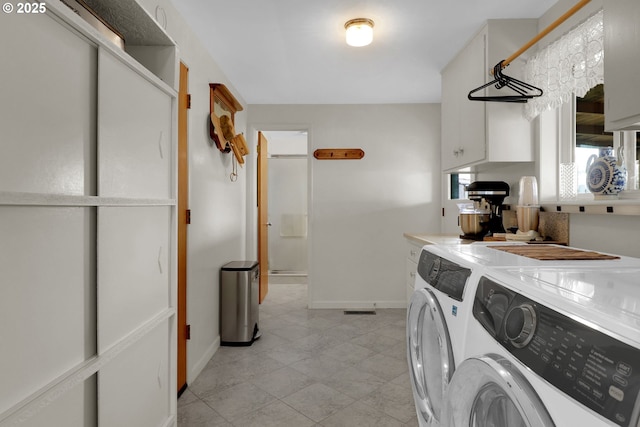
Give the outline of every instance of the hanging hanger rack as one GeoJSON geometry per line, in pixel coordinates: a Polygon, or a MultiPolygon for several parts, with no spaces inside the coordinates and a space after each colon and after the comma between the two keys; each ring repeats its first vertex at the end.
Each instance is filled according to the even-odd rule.
{"type": "Polygon", "coordinates": [[[468,99],[475,101],[526,103],[529,99],[543,95],[543,90],[537,87],[514,78],[502,73],[502,70],[507,67],[510,63],[552,31],[587,4],[591,0],[581,0],[575,5],[538,34],[525,44],[517,51],[509,57],[495,65],[493,71],[494,80],[475,89],[469,92],[468,99]],[[497,90],[507,87],[517,93],[512,95],[492,96],[473,96],[473,94],[482,90],[490,86],[494,86],[497,90]]]}

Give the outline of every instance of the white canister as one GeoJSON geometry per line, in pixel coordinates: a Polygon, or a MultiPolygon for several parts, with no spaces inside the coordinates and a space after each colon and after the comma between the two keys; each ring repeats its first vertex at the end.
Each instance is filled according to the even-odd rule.
{"type": "Polygon", "coordinates": [[[539,223],[539,213],[540,209],[539,206],[516,206],[516,213],[518,226],[518,230],[523,233],[525,233],[531,230],[537,231],[539,223]]]}
{"type": "Polygon", "coordinates": [[[538,191],[537,180],[535,176],[524,176],[520,178],[519,187],[519,193],[518,206],[538,206],[539,204],[538,191]]]}

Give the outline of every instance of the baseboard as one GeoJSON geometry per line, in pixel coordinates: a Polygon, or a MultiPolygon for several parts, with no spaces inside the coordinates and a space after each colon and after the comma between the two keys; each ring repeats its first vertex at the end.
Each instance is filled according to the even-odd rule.
{"type": "Polygon", "coordinates": [[[204,369],[209,361],[213,356],[220,346],[220,336],[218,335],[214,341],[207,349],[203,355],[194,366],[190,369],[188,369],[187,378],[188,385],[193,383],[193,382],[200,374],[204,369]]]}
{"type": "Polygon", "coordinates": [[[396,301],[323,301],[309,301],[309,309],[356,309],[360,310],[364,309],[369,310],[375,309],[396,308],[401,308],[406,309],[408,304],[406,300],[400,300],[396,301]]]}

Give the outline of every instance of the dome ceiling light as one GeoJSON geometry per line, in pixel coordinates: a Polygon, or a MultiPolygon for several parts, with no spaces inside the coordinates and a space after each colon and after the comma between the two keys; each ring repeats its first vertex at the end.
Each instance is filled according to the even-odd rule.
{"type": "Polygon", "coordinates": [[[372,42],[374,22],[370,19],[364,18],[357,18],[348,21],[345,23],[346,35],[346,43],[351,46],[360,47],[368,45],[372,42]]]}

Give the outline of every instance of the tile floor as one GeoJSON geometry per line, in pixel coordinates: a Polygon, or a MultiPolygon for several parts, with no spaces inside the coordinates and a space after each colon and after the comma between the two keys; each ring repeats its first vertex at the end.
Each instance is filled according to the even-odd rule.
{"type": "Polygon", "coordinates": [[[418,426],[407,367],[405,344],[405,309],[378,309],[376,315],[344,315],[342,310],[307,310],[307,286],[303,284],[270,284],[268,297],[260,307],[260,326],[263,336],[250,347],[220,347],[201,374],[182,395],[178,402],[178,427],[232,426],[287,427],[324,426],[418,426]]]}

